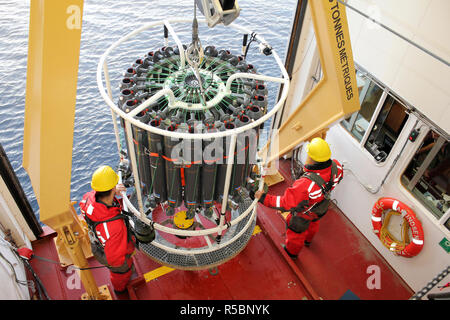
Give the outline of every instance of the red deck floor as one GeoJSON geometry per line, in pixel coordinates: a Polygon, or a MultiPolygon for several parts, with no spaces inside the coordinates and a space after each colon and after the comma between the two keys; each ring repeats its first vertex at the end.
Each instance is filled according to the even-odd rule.
{"type": "MultiPolygon", "coordinates": [[[[322,220],[320,229],[310,248],[304,248],[296,261],[291,260],[281,248],[284,238],[285,227],[283,217],[277,212],[260,205],[255,232],[245,249],[233,259],[219,266],[216,274],[210,270],[193,271],[173,270],[160,265],[139,252],[135,256],[136,275],[128,287],[130,299],[175,300],[266,300],[339,299],[349,290],[361,299],[408,299],[413,292],[351,223],[337,208],[333,208],[322,220]],[[381,289],[368,289],[366,284],[368,276],[367,267],[375,264],[380,267],[382,280],[381,289]]],[[[57,265],[39,260],[33,259],[32,264],[52,299],[80,299],[84,289],[74,270],[70,268],[63,270],[57,265]]],[[[36,255],[57,261],[57,253],[51,235],[32,243],[36,255]]],[[[272,187],[269,191],[275,194],[282,194],[287,185],[291,183],[288,162],[282,162],[280,170],[286,180],[272,187]]],[[[108,269],[102,268],[92,270],[98,285],[108,284],[111,290],[108,269]]],[[[92,257],[89,262],[91,266],[100,266],[92,257]]]]}

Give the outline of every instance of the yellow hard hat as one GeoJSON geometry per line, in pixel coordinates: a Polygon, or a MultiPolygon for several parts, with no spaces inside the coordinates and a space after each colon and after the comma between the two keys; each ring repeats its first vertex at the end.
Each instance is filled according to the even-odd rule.
{"type": "Polygon", "coordinates": [[[311,140],[311,141],[306,147],[307,154],[308,154],[310,158],[317,162],[323,162],[328,161],[331,157],[331,151],[329,146],[327,142],[324,140],[320,138],[315,138],[311,140]]]}
{"type": "Polygon", "coordinates": [[[92,178],[91,185],[92,189],[96,191],[101,192],[107,191],[113,189],[117,184],[119,180],[119,177],[111,167],[107,166],[101,166],[93,173],[92,178]]]}

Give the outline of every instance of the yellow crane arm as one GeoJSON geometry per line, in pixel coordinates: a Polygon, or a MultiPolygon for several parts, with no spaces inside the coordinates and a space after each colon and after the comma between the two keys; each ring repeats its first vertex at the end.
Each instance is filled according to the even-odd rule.
{"type": "Polygon", "coordinates": [[[305,98],[293,113],[282,124],[278,132],[274,132],[275,136],[271,141],[277,140],[278,146],[271,149],[267,164],[291,151],[299,144],[321,133],[325,129],[343,117],[360,109],[359,97],[352,51],[345,7],[335,0],[315,0],[308,2],[310,9],[323,73],[323,77],[317,85],[305,98]]]}
{"type": "MultiPolygon", "coordinates": [[[[30,19],[24,130],[23,165],[29,176],[40,208],[40,220],[58,233],[56,243],[61,263],[67,265],[72,263],[82,268],[89,267],[86,256],[90,249],[85,230],[77,216],[70,199],[71,172],[74,124],[83,8],[84,0],[32,0],[30,4],[30,19]]],[[[90,270],[81,270],[80,276],[86,290],[85,299],[102,299],[108,296],[99,291],[90,270]]]]}
{"type": "Polygon", "coordinates": [[[23,165],[29,176],[40,207],[40,220],[56,229],[61,225],[67,224],[71,216],[61,213],[68,212],[70,204],[70,189],[74,122],[80,46],[83,0],[32,0],[30,4],[30,20],[25,111],[23,155],[23,165]]]}

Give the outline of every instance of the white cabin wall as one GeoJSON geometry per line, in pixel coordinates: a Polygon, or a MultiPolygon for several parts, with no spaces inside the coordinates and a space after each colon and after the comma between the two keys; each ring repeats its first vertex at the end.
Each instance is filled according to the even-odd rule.
{"type": "MultiPolygon", "coordinates": [[[[395,269],[414,290],[419,290],[450,263],[450,257],[438,244],[445,237],[450,240],[450,231],[439,225],[437,221],[425,207],[401,185],[400,178],[421,141],[420,137],[415,144],[410,143],[380,192],[375,195],[370,194],[357,182],[352,174],[346,176],[351,179],[344,188],[336,191],[342,209],[395,269]],[[395,256],[384,247],[372,231],[371,224],[365,216],[370,213],[373,204],[381,196],[392,196],[404,202],[414,210],[422,223],[425,235],[425,245],[419,255],[411,259],[395,256]],[[373,200],[357,203],[345,197],[348,189],[357,191],[367,199],[373,200]]],[[[417,109],[444,131],[450,133],[450,68],[446,65],[350,9],[346,9],[347,13],[354,58],[357,63],[408,103],[417,109]]],[[[423,0],[419,1],[401,0],[392,1],[386,0],[349,0],[348,4],[354,7],[445,60],[450,62],[450,41],[448,41],[450,1],[444,0],[423,0]]],[[[342,159],[348,158],[349,164],[358,175],[377,186],[381,179],[375,176],[377,171],[384,175],[384,171],[376,164],[366,150],[362,150],[344,128],[339,125],[330,130],[329,141],[335,144],[335,154],[342,159]]],[[[387,169],[410,132],[415,118],[411,115],[409,120],[384,166],[387,169]]],[[[421,138],[425,136],[427,130],[422,130],[421,138]]]]}
{"type": "Polygon", "coordinates": [[[15,272],[17,276],[18,280],[27,280],[24,266],[22,262],[20,261],[3,240],[5,236],[4,232],[0,229],[0,237],[2,238],[0,241],[0,253],[4,256],[0,258],[0,300],[29,300],[30,298],[29,290],[27,286],[16,283],[15,278],[14,272],[15,272]],[[8,262],[4,260],[6,259],[15,267],[13,272],[8,262]]]}
{"type": "Polygon", "coordinates": [[[5,230],[9,230],[11,234],[14,241],[18,247],[25,246],[32,248],[30,241],[37,240],[24,218],[22,214],[4,181],[2,177],[0,177],[0,223],[5,230]]]}
{"type": "MultiPolygon", "coordinates": [[[[417,291],[421,289],[450,263],[450,255],[439,246],[439,242],[445,237],[450,240],[450,231],[438,223],[435,217],[401,185],[400,178],[428,130],[424,127],[415,143],[408,142],[399,160],[390,174],[384,186],[375,194],[367,190],[363,185],[370,189],[376,189],[384,178],[395,158],[402,148],[417,120],[412,113],[385,162],[378,164],[368,152],[339,123],[331,127],[327,135],[334,157],[345,164],[345,177],[333,194],[343,212],[413,290],[417,291]],[[378,199],[385,196],[390,196],[398,199],[412,208],[421,222],[425,233],[425,243],[423,249],[416,257],[408,258],[397,256],[384,247],[372,230],[371,211],[374,204],[378,199]]],[[[450,68],[406,42],[397,36],[378,26],[351,10],[347,9],[352,46],[355,62],[388,87],[407,103],[417,109],[438,126],[443,131],[450,133],[450,68]]],[[[450,0],[422,0],[418,1],[404,0],[348,0],[347,3],[450,62],[450,44],[448,40],[450,0]]],[[[311,77],[314,73],[315,61],[317,50],[308,44],[316,44],[310,40],[314,35],[311,18],[306,14],[294,70],[299,70],[292,78],[290,93],[286,103],[286,110],[283,121],[293,112],[311,88],[311,77]]],[[[306,159],[303,151],[301,158],[306,159]]]]}
{"type": "Polygon", "coordinates": [[[359,230],[372,244],[395,270],[408,284],[413,290],[418,291],[424,287],[427,283],[450,263],[449,255],[438,245],[444,236],[449,237],[447,232],[437,225],[436,221],[422,204],[415,199],[400,183],[400,177],[415,152],[417,147],[424,136],[425,130],[414,144],[409,142],[405,148],[401,158],[378,193],[373,194],[365,189],[363,185],[376,189],[380,184],[396,156],[406,140],[415,122],[414,116],[410,116],[403,133],[397,141],[388,158],[383,165],[376,164],[371,155],[366,151],[361,152],[359,145],[342,126],[338,125],[331,128],[327,136],[327,140],[332,150],[332,157],[337,159],[344,164],[344,178],[334,192],[333,197],[337,200],[338,206],[359,230]],[[372,207],[378,199],[386,196],[393,197],[407,204],[416,214],[422,225],[425,236],[424,248],[416,257],[408,258],[397,256],[384,247],[378,238],[373,232],[371,218],[372,207]]]}
{"type": "Polygon", "coordinates": [[[5,259],[11,263],[17,276],[18,280],[27,280],[26,275],[25,268],[23,264],[11,250],[8,243],[5,239],[5,232],[10,232],[12,239],[17,247],[25,246],[32,249],[30,241],[37,239],[27,224],[14,199],[10,193],[3,179],[0,176],[0,253],[4,256],[0,258],[0,300],[15,300],[30,299],[28,287],[20,284],[16,283],[14,273],[9,264],[5,259]]]}
{"type": "MultiPolygon", "coordinates": [[[[441,62],[408,43],[392,33],[377,25],[350,9],[346,9],[354,57],[355,61],[399,95],[422,112],[431,120],[447,132],[450,132],[450,68],[441,62]]],[[[422,0],[418,1],[404,0],[349,0],[348,4],[354,7],[445,60],[450,62],[450,41],[448,41],[448,30],[450,30],[450,0],[422,0]]]]}

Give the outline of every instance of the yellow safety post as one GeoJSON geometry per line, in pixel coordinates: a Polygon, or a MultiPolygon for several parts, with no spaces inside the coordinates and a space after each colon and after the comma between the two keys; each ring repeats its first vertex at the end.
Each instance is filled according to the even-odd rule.
{"type": "MultiPolygon", "coordinates": [[[[345,7],[335,0],[316,0],[307,2],[310,8],[323,73],[323,77],[317,85],[305,98],[297,108],[280,127],[276,137],[272,137],[271,142],[277,140],[278,145],[271,149],[266,163],[270,163],[294,149],[300,143],[311,139],[316,136],[322,136],[329,126],[345,116],[360,109],[359,97],[352,51],[345,7]]],[[[270,141],[266,148],[270,147],[270,141]]]]}
{"type": "MultiPolygon", "coordinates": [[[[28,173],[40,208],[40,220],[58,233],[57,246],[76,266],[83,268],[89,266],[81,245],[85,234],[78,218],[70,202],[70,188],[74,123],[83,5],[83,0],[32,0],[30,4],[30,20],[24,131],[23,166],[28,173]]],[[[90,270],[80,270],[80,276],[89,299],[107,299],[107,294],[99,291],[90,270]]]]}
{"type": "MultiPolygon", "coordinates": [[[[79,239],[81,248],[83,253],[86,258],[89,258],[93,256],[90,245],[90,242],[88,234],[88,228],[87,224],[83,219],[79,218],[74,208],[75,202],[71,203],[70,211],[72,219],[72,223],[70,224],[70,228],[73,234],[79,239]]],[[[59,236],[55,238],[55,243],[59,258],[62,267],[66,267],[73,264],[73,260],[71,257],[70,252],[68,252],[65,242],[66,242],[61,233],[59,236]]]]}

